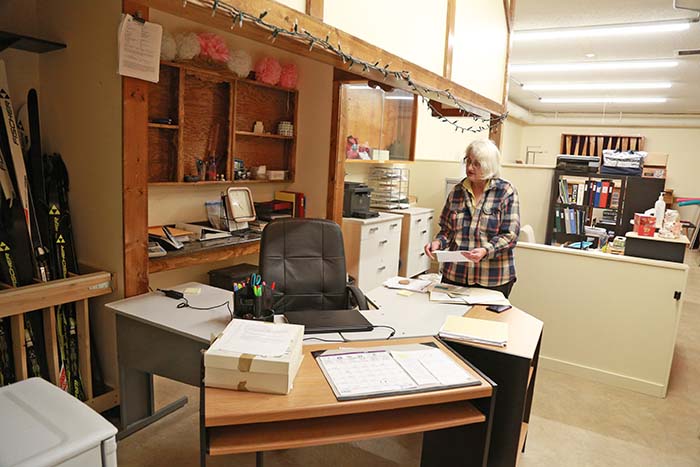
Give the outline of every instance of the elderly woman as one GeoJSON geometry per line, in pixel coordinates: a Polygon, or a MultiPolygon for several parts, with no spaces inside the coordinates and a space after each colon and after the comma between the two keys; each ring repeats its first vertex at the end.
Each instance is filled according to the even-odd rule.
{"type": "Polygon", "coordinates": [[[517,191],[509,182],[500,178],[500,152],[492,141],[479,140],[471,143],[467,148],[465,158],[467,177],[454,187],[447,199],[439,220],[440,230],[434,241],[425,245],[425,252],[432,258],[435,250],[461,250],[469,262],[444,263],[443,282],[464,286],[488,288],[501,291],[507,298],[516,279],[513,252],[520,231],[519,204],[517,191]]]}

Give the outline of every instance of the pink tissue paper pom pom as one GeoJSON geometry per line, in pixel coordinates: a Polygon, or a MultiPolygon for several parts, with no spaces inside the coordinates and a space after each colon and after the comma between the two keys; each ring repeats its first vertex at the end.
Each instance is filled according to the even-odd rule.
{"type": "Polygon", "coordinates": [[[295,64],[286,64],[282,66],[281,74],[279,82],[280,86],[285,88],[292,89],[296,88],[298,77],[297,68],[295,64]]]}
{"type": "Polygon", "coordinates": [[[204,57],[216,62],[227,62],[230,56],[228,46],[222,37],[213,33],[200,33],[197,35],[200,45],[200,55],[204,57]]]}
{"type": "Polygon", "coordinates": [[[279,62],[273,58],[268,57],[262,59],[256,64],[255,68],[256,80],[271,85],[275,85],[279,82],[282,68],[279,62]]]}

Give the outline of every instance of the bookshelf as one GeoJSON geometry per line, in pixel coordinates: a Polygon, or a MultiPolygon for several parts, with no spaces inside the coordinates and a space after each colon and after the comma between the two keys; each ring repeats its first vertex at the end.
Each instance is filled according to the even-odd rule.
{"type": "Polygon", "coordinates": [[[623,235],[632,228],[630,222],[636,212],[643,212],[653,206],[659,192],[664,191],[665,180],[629,176],[575,173],[562,170],[555,170],[552,182],[546,238],[546,244],[561,244],[586,240],[585,227],[590,226],[603,228],[617,236],[623,235]]]}

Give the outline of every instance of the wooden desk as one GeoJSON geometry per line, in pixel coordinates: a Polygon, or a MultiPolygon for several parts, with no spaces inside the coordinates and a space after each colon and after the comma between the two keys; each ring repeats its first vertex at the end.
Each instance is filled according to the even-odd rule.
{"type": "Polygon", "coordinates": [[[457,356],[436,338],[429,337],[334,344],[310,345],[304,347],[304,358],[291,393],[286,396],[208,388],[202,390],[201,404],[203,450],[201,456],[202,465],[206,465],[206,455],[220,455],[256,452],[259,466],[262,460],[261,451],[305,447],[420,432],[429,432],[432,439],[438,439],[441,443],[424,446],[421,461],[422,466],[486,465],[491,421],[495,389],[486,377],[468,363],[457,356]],[[481,385],[423,393],[338,402],[311,352],[342,347],[370,347],[432,342],[450,354],[461,365],[481,381],[481,385]]]}
{"type": "MultiPolygon", "coordinates": [[[[447,314],[462,314],[469,317],[509,323],[509,334],[507,347],[501,347],[445,340],[451,348],[461,355],[498,385],[488,463],[489,467],[514,467],[519,456],[524,451],[537,370],[543,325],[541,321],[515,307],[499,314],[488,311],[485,306],[473,306],[465,313],[465,306],[430,302],[427,294],[413,294],[408,297],[398,295],[397,291],[379,287],[366,294],[380,308],[373,313],[381,313],[381,317],[374,317],[369,320],[375,324],[387,324],[399,329],[413,330],[413,317],[418,318],[423,331],[437,334],[447,314]]],[[[451,447],[438,437],[426,432],[423,443],[424,448],[441,451],[451,447]]]]}

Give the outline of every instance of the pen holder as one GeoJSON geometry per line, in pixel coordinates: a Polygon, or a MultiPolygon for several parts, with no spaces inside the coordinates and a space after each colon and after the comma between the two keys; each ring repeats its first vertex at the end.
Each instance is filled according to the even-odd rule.
{"type": "Polygon", "coordinates": [[[255,296],[253,289],[249,284],[245,287],[234,292],[234,308],[233,313],[235,318],[247,319],[272,322],[274,318],[274,312],[272,309],[272,292],[268,286],[261,286],[262,292],[262,296],[255,296]]]}

